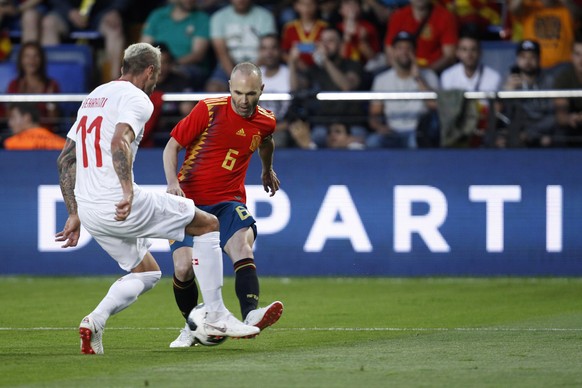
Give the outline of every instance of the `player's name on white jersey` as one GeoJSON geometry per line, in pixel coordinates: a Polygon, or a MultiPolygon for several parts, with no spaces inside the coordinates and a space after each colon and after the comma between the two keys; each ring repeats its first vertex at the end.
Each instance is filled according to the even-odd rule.
{"type": "Polygon", "coordinates": [[[83,104],[82,102],[81,108],[100,108],[104,107],[108,99],[109,98],[103,97],[99,97],[101,98],[88,98],[84,99],[83,104]]]}

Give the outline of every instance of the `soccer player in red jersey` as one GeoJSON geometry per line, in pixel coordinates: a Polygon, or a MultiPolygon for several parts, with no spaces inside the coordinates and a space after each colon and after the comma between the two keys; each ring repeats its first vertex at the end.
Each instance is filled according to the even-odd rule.
{"type": "MultiPolygon", "coordinates": [[[[230,96],[204,99],[197,104],[188,115],[175,126],[163,153],[164,169],[168,185],[167,192],[193,199],[199,208],[217,216],[220,223],[221,247],[232,260],[235,273],[235,288],[245,323],[263,329],[275,323],[282,314],[283,304],[277,301],[258,309],[259,285],[252,246],[256,237],[255,220],[246,208],[246,196],[244,182],[250,159],[257,148],[262,162],[262,181],[265,191],[273,196],[279,188],[280,183],[273,168],[274,142],[272,138],[276,123],[274,115],[257,104],[264,88],[260,68],[251,63],[246,62],[235,65],[230,78],[230,96]],[[178,154],[182,149],[186,149],[184,161],[178,174],[176,174],[178,154]]],[[[186,239],[182,242],[176,241],[171,243],[174,266],[174,293],[177,304],[185,320],[197,303],[198,293],[193,267],[197,265],[196,246],[192,249],[192,242],[186,239]]],[[[190,347],[196,340],[187,323],[179,336],[169,347],[190,347]]]]}

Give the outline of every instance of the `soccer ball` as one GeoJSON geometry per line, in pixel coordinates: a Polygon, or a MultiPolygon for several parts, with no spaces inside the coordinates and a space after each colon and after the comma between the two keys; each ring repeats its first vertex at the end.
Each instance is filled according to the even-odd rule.
{"type": "Polygon", "coordinates": [[[208,336],[204,328],[204,321],[206,314],[206,308],[204,303],[199,303],[190,313],[188,319],[188,324],[194,335],[196,342],[202,345],[207,346],[215,346],[219,345],[225,341],[229,337],[224,337],[208,336]]]}

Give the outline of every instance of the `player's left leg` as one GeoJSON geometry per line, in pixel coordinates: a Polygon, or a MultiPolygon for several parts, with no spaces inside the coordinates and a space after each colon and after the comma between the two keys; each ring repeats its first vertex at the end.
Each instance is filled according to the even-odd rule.
{"type": "Polygon", "coordinates": [[[235,291],[239,300],[243,321],[250,311],[257,309],[259,301],[259,296],[260,288],[252,248],[255,238],[254,230],[250,227],[245,227],[235,232],[228,240],[225,245],[224,249],[233,262],[235,278],[235,291]]]}
{"type": "Polygon", "coordinates": [[[229,256],[233,262],[235,274],[235,290],[241,307],[241,311],[244,323],[253,326],[257,327],[262,330],[276,323],[282,315],[283,309],[283,305],[280,301],[276,301],[265,307],[258,308],[260,287],[252,247],[256,236],[255,227],[246,227],[235,232],[225,245],[225,251],[229,256]]]}

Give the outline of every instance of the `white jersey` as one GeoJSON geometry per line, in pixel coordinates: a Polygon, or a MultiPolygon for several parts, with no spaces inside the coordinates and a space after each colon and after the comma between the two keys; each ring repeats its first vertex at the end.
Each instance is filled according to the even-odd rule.
{"type": "Polygon", "coordinates": [[[120,123],[127,123],[135,133],[135,140],[131,143],[132,159],[133,164],[140,140],[143,136],[144,125],[149,119],[153,111],[153,104],[145,93],[130,82],[124,81],[112,81],[94,89],[83,101],[78,111],[76,120],[66,136],[76,142],[76,157],[77,161],[75,195],[77,201],[80,205],[97,208],[105,204],[118,203],[122,198],[122,188],[112,162],[111,145],[116,125],[120,123]]]}

